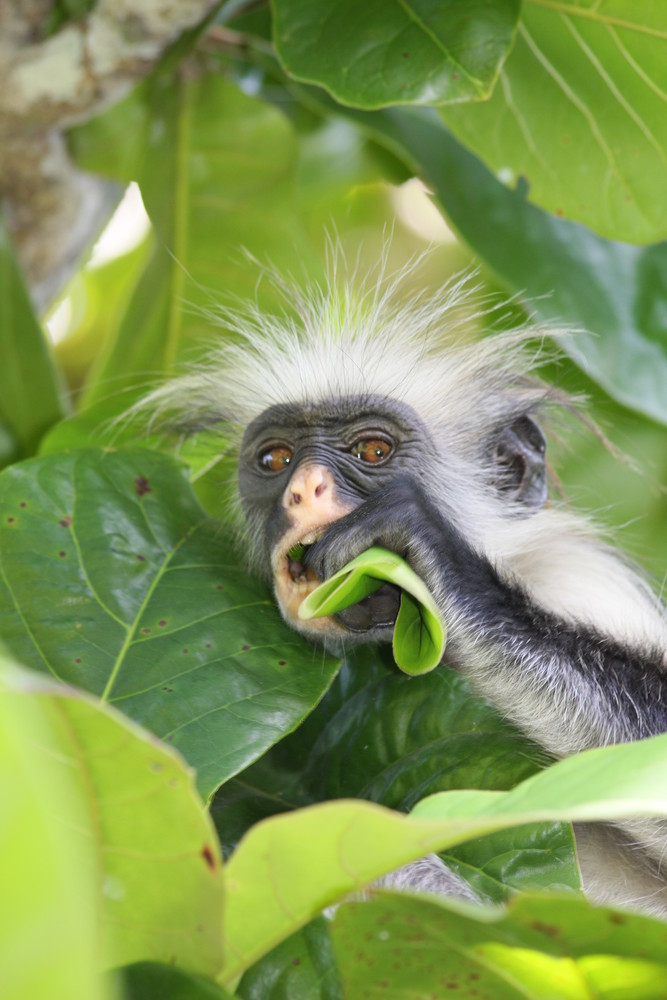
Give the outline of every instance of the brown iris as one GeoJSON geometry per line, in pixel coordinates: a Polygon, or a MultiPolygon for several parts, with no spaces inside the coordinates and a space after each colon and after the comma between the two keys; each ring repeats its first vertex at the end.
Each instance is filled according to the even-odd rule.
{"type": "Polygon", "coordinates": [[[276,446],[264,454],[260,458],[260,463],[263,468],[270,471],[279,471],[287,467],[291,463],[292,457],[292,450],[285,446],[276,446]]]}
{"type": "Polygon", "coordinates": [[[383,460],[390,454],[392,447],[388,442],[381,439],[370,438],[361,440],[355,444],[351,450],[354,456],[367,463],[377,463],[383,460]]]}

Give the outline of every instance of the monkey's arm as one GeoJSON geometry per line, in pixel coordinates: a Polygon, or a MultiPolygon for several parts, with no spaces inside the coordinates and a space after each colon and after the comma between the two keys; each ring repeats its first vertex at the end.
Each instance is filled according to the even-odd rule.
{"type": "MultiPolygon", "coordinates": [[[[564,755],[594,746],[636,739],[667,731],[667,703],[663,686],[665,662],[659,651],[632,649],[594,628],[561,618],[543,608],[517,582],[502,577],[487,558],[476,551],[412,480],[404,479],[368,499],[347,516],[335,523],[309,551],[306,560],[320,579],[325,579],[371,545],[385,546],[405,558],[428,585],[442,611],[448,628],[447,661],[469,675],[477,687],[509,718],[552,753],[564,755]]],[[[369,637],[376,638],[381,632],[369,620],[369,637]]],[[[337,616],[345,625],[346,611],[337,616]]]]}

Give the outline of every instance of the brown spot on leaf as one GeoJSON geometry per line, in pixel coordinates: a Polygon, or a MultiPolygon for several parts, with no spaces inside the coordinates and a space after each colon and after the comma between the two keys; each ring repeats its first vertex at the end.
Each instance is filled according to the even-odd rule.
{"type": "Polygon", "coordinates": [[[188,650],[187,648],[183,648],[182,651],[183,654],[188,654],[188,650]]]}
{"type": "Polygon", "coordinates": [[[241,647],[242,651],[246,651],[250,650],[250,646],[246,644],[241,647]]]}
{"type": "Polygon", "coordinates": [[[529,925],[531,929],[550,937],[557,937],[561,934],[560,928],[554,925],[549,925],[537,920],[535,920],[529,925]]]}
{"type": "Polygon", "coordinates": [[[25,501],[21,501],[19,505],[21,508],[25,508],[27,505],[25,501]]]}
{"type": "Polygon", "coordinates": [[[216,587],[217,590],[223,590],[224,588],[222,584],[218,584],[216,587]]]}
{"type": "Polygon", "coordinates": [[[402,58],[406,59],[409,58],[409,52],[403,52],[402,54],[402,58]]]}
{"type": "Polygon", "coordinates": [[[7,522],[8,524],[12,524],[15,522],[15,518],[10,516],[10,517],[7,518],[7,522]]]}
{"type": "Polygon", "coordinates": [[[72,516],[68,516],[59,521],[60,526],[64,527],[66,528],[70,526],[72,522],[72,516]]]}
{"type": "Polygon", "coordinates": [[[610,913],[608,917],[610,923],[621,926],[626,924],[627,920],[623,915],[616,913],[610,913]]]}
{"type": "Polygon", "coordinates": [[[134,479],[135,485],[135,491],[139,496],[143,496],[148,493],[152,491],[149,481],[144,476],[139,476],[134,479]]]}
{"type": "Polygon", "coordinates": [[[137,555],[137,557],[136,557],[138,561],[145,562],[145,557],[142,555],[137,555]]]}
{"type": "Polygon", "coordinates": [[[278,665],[282,666],[286,665],[286,662],[288,662],[284,660],[280,660],[279,662],[278,660],[278,665]]]}
{"type": "Polygon", "coordinates": [[[458,72],[453,72],[452,75],[452,80],[454,80],[458,79],[459,75],[458,72]]]}
{"type": "Polygon", "coordinates": [[[162,687],[162,691],[168,693],[173,693],[173,689],[165,686],[166,687],[162,687]]]}
{"type": "Polygon", "coordinates": [[[75,663],[80,664],[82,662],[81,658],[75,658],[75,663]]]}
{"type": "Polygon", "coordinates": [[[163,627],[167,625],[167,620],[163,619],[161,619],[160,621],[159,619],[158,625],[161,627],[163,627]]]}
{"type": "Polygon", "coordinates": [[[145,628],[141,628],[141,633],[145,635],[149,635],[152,634],[152,630],[149,628],[143,627],[145,628]]]}
{"type": "Polygon", "coordinates": [[[205,645],[205,649],[206,647],[208,649],[212,647],[212,644],[209,642],[208,641],[205,645]]]}
{"type": "Polygon", "coordinates": [[[58,554],[60,558],[64,558],[66,557],[66,553],[64,550],[60,550],[58,554]]]}
{"type": "Polygon", "coordinates": [[[301,959],[299,957],[295,957],[292,961],[292,965],[295,966],[300,966],[301,963],[301,959]]]}
{"type": "Polygon", "coordinates": [[[207,844],[202,850],[201,854],[207,864],[212,871],[216,870],[216,865],[215,858],[213,852],[207,844]]]}

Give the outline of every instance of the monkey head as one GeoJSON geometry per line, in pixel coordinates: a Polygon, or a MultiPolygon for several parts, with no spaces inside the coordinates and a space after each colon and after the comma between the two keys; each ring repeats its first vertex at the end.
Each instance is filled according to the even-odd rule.
{"type": "MultiPolygon", "coordinates": [[[[249,424],[242,440],[239,467],[239,490],[242,507],[264,575],[270,577],[282,614],[292,626],[314,638],[333,639],[355,634],[365,640],[389,638],[399,607],[399,590],[388,584],[336,617],[302,621],[297,617],[301,602],[321,581],[309,562],[309,551],[330,528],[373,496],[378,497],[399,481],[422,485],[431,493],[441,473],[436,442],[418,415],[404,402],[381,397],[352,395],[315,403],[293,403],[270,406],[249,424]],[[295,559],[293,549],[298,545],[301,551],[295,559]]],[[[496,493],[522,489],[528,495],[535,492],[539,465],[543,470],[543,439],[535,424],[526,418],[495,436],[494,473],[496,493]]]]}

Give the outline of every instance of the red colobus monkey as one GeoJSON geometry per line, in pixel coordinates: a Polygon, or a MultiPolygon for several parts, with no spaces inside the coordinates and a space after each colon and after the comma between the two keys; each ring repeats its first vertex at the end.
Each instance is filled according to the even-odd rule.
{"type": "MultiPolygon", "coordinates": [[[[541,424],[545,414],[572,402],[537,379],[525,347],[532,330],[471,342],[461,336],[459,312],[467,297],[465,280],[433,296],[399,302],[401,276],[363,288],[330,287],[293,298],[298,319],[267,317],[258,310],[226,318],[237,336],[213,354],[205,367],[152,394],[149,405],[187,427],[234,426],[238,432],[238,492],[253,569],[272,583],[283,616],[295,629],[333,649],[355,643],[390,639],[399,599],[390,584],[334,618],[304,622],[296,616],[302,599],[320,582],[373,544],[401,554],[428,586],[448,625],[447,663],[461,671],[509,719],[556,757],[667,731],[667,625],[664,610],[639,574],[594,534],[586,520],[547,500],[546,446],[541,424]],[[305,548],[297,562],[289,554],[297,542],[305,548]]],[[[580,828],[576,833],[585,886],[592,897],[667,914],[667,882],[659,870],[667,838],[658,823],[640,822],[616,828],[580,828]]],[[[393,882],[473,896],[438,860],[426,859],[400,871],[393,882]]]]}

